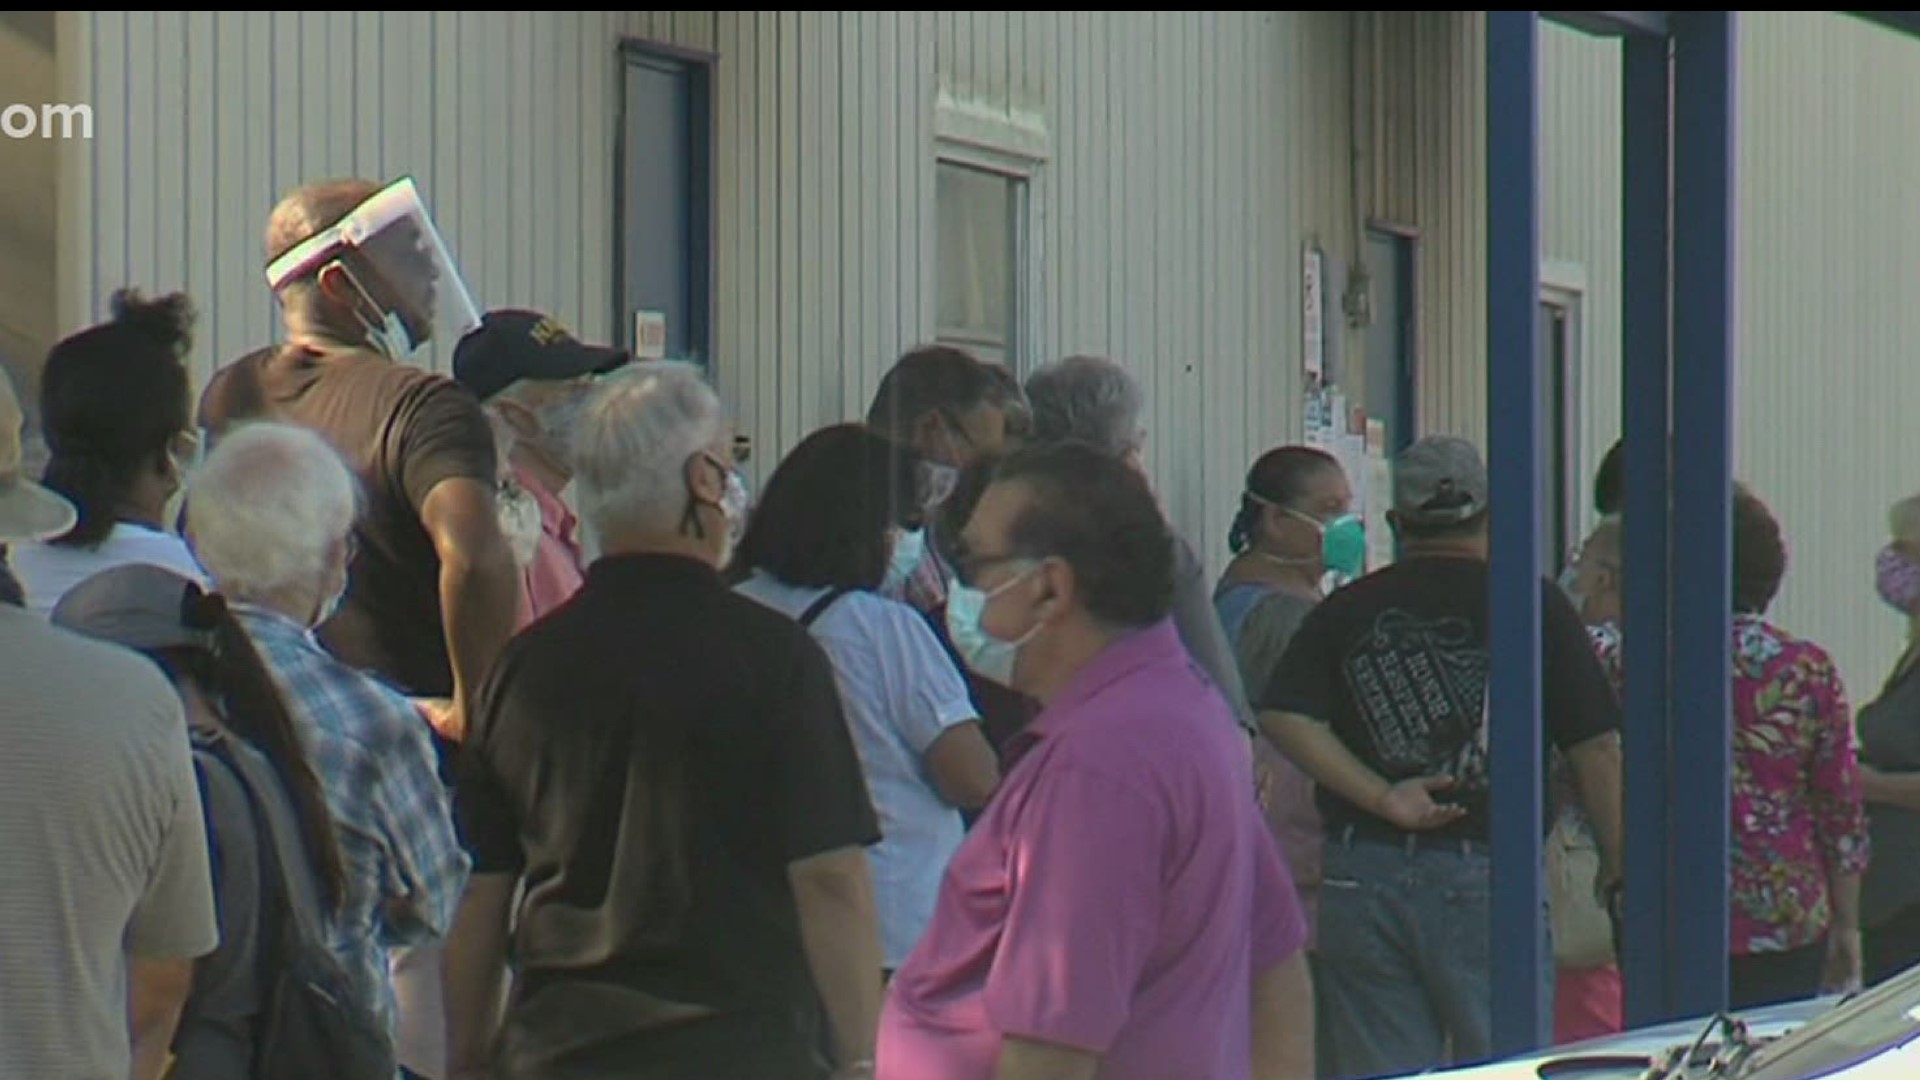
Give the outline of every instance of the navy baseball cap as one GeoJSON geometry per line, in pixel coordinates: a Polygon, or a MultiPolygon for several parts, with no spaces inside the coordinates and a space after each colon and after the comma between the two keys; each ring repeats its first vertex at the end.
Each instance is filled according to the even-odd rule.
{"type": "Polygon", "coordinates": [[[612,371],[632,360],[625,350],[582,343],[550,316],[531,310],[501,309],[483,315],[480,326],[463,336],[453,351],[453,377],[485,401],[519,381],[564,381],[612,371]]]}

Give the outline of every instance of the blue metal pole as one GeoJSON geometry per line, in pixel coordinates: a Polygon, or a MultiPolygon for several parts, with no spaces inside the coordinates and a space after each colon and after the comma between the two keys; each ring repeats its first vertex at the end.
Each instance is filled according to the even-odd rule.
{"type": "Polygon", "coordinates": [[[1731,11],[1673,12],[1675,53],[1674,212],[1674,291],[1673,608],[1673,760],[1678,766],[1671,801],[1674,1009],[1697,1014],[1725,1008],[1728,1002],[1731,715],[1731,493],[1735,327],[1735,238],[1736,15],[1731,11]]]}
{"type": "Polygon", "coordinates": [[[1537,528],[1543,483],[1539,378],[1537,11],[1489,11],[1486,23],[1489,463],[1492,513],[1489,613],[1492,813],[1492,1037],[1496,1056],[1522,1053],[1546,1044],[1550,1037],[1541,843],[1543,838],[1541,689],[1542,549],[1537,528]]]}
{"type": "Polygon", "coordinates": [[[1669,38],[1629,37],[1623,45],[1623,397],[1625,480],[1624,533],[1624,737],[1627,900],[1622,961],[1628,1025],[1644,1026],[1672,1019],[1667,963],[1672,943],[1668,934],[1670,743],[1669,683],[1670,331],[1670,203],[1671,71],[1669,38]]]}

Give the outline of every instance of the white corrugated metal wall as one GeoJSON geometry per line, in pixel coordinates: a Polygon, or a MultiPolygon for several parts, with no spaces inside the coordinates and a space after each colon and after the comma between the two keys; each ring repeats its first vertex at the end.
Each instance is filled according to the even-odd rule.
{"type": "Polygon", "coordinates": [[[1914,289],[1920,275],[1920,201],[1914,197],[1920,150],[1920,42],[1833,12],[1742,12],[1739,236],[1738,470],[1782,518],[1791,550],[1787,583],[1775,614],[1786,627],[1834,650],[1857,705],[1876,695],[1903,645],[1901,621],[1875,598],[1873,557],[1886,538],[1888,504],[1920,490],[1920,440],[1913,415],[1920,400],[1920,365],[1914,362],[1920,317],[1914,289]]]}
{"type": "Polygon", "coordinates": [[[1259,452],[1300,435],[1300,251],[1308,237],[1350,259],[1351,169],[1347,119],[1349,17],[1343,12],[1139,12],[1135,13],[959,13],[941,16],[938,56],[942,92],[985,108],[1039,112],[1050,137],[1038,265],[1044,281],[1035,315],[1041,359],[1085,351],[1112,355],[1138,371],[1153,403],[1148,454],[1171,512],[1216,566],[1225,559],[1225,535],[1247,466],[1259,452]]]}
{"type": "Polygon", "coordinates": [[[1261,449],[1299,433],[1299,250],[1308,232],[1349,258],[1350,162],[1346,122],[1349,17],[1344,13],[1232,12],[507,12],[65,12],[60,20],[63,94],[97,108],[96,140],[65,146],[61,222],[60,325],[70,329],[98,317],[113,287],[187,288],[206,311],[194,362],[200,374],[272,338],[276,312],[260,281],[260,233],[273,200],[298,181],[326,175],[417,176],[480,303],[550,309],[588,338],[608,335],[614,250],[612,163],[623,35],[716,52],[718,320],[715,365],[764,466],[816,425],[858,416],[890,359],[933,333],[935,90],[979,111],[1039,116],[1048,152],[1036,183],[1035,335],[1041,357],[1100,350],[1134,365],[1152,391],[1152,461],[1176,518],[1217,562],[1243,469],[1261,449]]]}
{"type": "Polygon", "coordinates": [[[1540,68],[1541,91],[1540,177],[1543,280],[1569,274],[1578,294],[1578,344],[1579,422],[1575,446],[1580,483],[1575,496],[1586,528],[1593,524],[1591,476],[1621,430],[1622,161],[1621,156],[1621,45],[1549,24],[1542,29],[1540,68]]]}
{"type": "Polygon", "coordinates": [[[1451,433],[1484,443],[1486,407],[1485,382],[1484,31],[1480,12],[1437,11],[1379,12],[1380,43],[1372,58],[1383,117],[1382,174],[1371,215],[1419,230],[1416,273],[1416,389],[1419,429],[1424,433],[1451,433]]]}
{"type": "MultiPolygon", "coordinates": [[[[278,315],[262,281],[262,234],[268,212],[281,193],[303,180],[354,173],[381,178],[411,172],[421,183],[477,297],[489,304],[523,304],[551,309],[586,335],[605,335],[612,301],[611,176],[618,36],[652,25],[645,13],[557,12],[62,12],[60,16],[62,98],[94,105],[96,139],[63,144],[63,188],[76,196],[61,201],[60,324],[68,330],[100,316],[112,288],[187,289],[204,308],[195,362],[200,375],[273,337],[278,315]]],[[[681,15],[691,35],[714,19],[681,15]]]]}
{"type": "MultiPolygon", "coordinates": [[[[54,341],[54,283],[48,269],[55,257],[54,218],[58,160],[57,143],[37,137],[0,139],[0,354],[16,381],[16,390],[30,398],[36,391],[37,359],[54,341]]],[[[48,13],[0,13],[0,106],[28,104],[34,109],[57,100],[56,67],[52,35],[34,31],[50,29],[51,18],[33,21],[21,17],[48,13]]],[[[17,114],[11,122],[19,130],[17,114]]]]}
{"type": "MultiPolygon", "coordinates": [[[[1352,15],[1343,12],[301,13],[64,12],[59,21],[60,100],[94,105],[96,139],[62,144],[58,325],[66,331],[98,316],[112,287],[188,288],[207,310],[195,362],[200,373],[272,337],[274,310],[259,281],[261,224],[280,191],[317,174],[414,172],[422,181],[482,302],[550,308],[590,338],[609,334],[619,39],[628,35],[718,52],[718,372],[767,463],[814,425],[857,415],[890,358],[931,333],[936,95],[988,114],[1039,119],[1047,149],[1035,186],[1032,328],[1040,357],[1099,350],[1133,363],[1153,390],[1153,464],[1175,516],[1216,563],[1240,473],[1260,449],[1299,434],[1299,248],[1310,236],[1343,261],[1353,258],[1352,15]]],[[[1898,184],[1920,168],[1911,141],[1888,136],[1920,121],[1920,46],[1835,16],[1749,14],[1743,22],[1741,469],[1781,508],[1797,552],[1780,616],[1836,650],[1856,687],[1870,686],[1896,644],[1897,626],[1872,601],[1870,564],[1886,503],[1913,486],[1903,415],[1920,312],[1904,295],[1920,210],[1898,184]]],[[[1477,13],[1386,13],[1362,42],[1361,93],[1379,124],[1360,214],[1418,228],[1420,423],[1426,430],[1484,434],[1483,46],[1477,13]]],[[[1618,429],[1618,47],[1549,27],[1543,43],[1543,256],[1583,271],[1583,451],[1595,461],[1618,429]]]]}
{"type": "MultiPolygon", "coordinates": [[[[1873,595],[1873,556],[1886,539],[1886,507],[1920,488],[1909,406],[1920,398],[1920,368],[1910,362],[1913,341],[1920,340],[1920,307],[1911,302],[1916,250],[1920,252],[1920,210],[1905,180],[1920,173],[1920,147],[1898,134],[1920,128],[1920,43],[1830,12],[1742,12],[1739,61],[1740,95],[1736,471],[1770,503],[1784,526],[1792,555],[1774,616],[1785,628],[1824,645],[1834,654],[1857,704],[1873,697],[1902,646],[1904,627],[1873,595]]],[[[1552,27],[1542,32],[1542,254],[1584,268],[1583,449],[1593,465],[1620,432],[1620,90],[1618,45],[1552,27]]]]}

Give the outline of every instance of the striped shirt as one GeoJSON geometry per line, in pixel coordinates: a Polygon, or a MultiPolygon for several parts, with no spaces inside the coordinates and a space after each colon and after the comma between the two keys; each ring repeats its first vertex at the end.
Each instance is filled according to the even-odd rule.
{"type": "Polygon", "coordinates": [[[439,777],[428,727],[406,697],[324,653],[307,629],[278,613],[248,604],[233,608],[274,675],[299,726],[333,818],[347,872],[346,899],[331,928],[331,947],[377,1014],[392,1029],[397,1011],[389,969],[389,949],[430,942],[446,935],[471,866],[455,835],[449,793],[439,777]]]}
{"type": "Polygon", "coordinates": [[[0,880],[0,1078],[126,1077],[131,1053],[127,1022],[128,957],[193,958],[212,952],[218,941],[206,832],[180,697],[154,665],[127,651],[49,626],[44,618],[10,605],[0,610],[0,810],[0,851],[6,858],[0,880]]]}

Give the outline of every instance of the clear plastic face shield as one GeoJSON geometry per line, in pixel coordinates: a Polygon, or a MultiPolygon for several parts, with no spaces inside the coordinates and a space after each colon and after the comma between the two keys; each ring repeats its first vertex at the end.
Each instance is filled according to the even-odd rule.
{"type": "Polygon", "coordinates": [[[355,314],[366,330],[369,344],[396,360],[404,359],[432,339],[451,344],[480,325],[480,315],[411,179],[404,177],[366,199],[337,224],[298,244],[268,266],[268,284],[276,291],[291,281],[317,278],[331,267],[338,267],[350,291],[355,314]]]}

